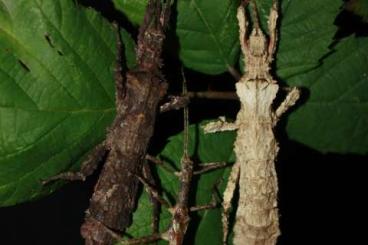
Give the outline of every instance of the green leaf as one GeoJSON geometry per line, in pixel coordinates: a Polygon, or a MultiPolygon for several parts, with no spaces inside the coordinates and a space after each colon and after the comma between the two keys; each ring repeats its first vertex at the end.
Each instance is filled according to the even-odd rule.
{"type": "Polygon", "coordinates": [[[315,0],[307,1],[282,1],[282,10],[279,47],[277,52],[276,69],[277,73],[281,78],[285,79],[294,75],[303,73],[314,68],[319,65],[319,61],[323,56],[329,52],[329,46],[332,42],[333,37],[337,30],[337,27],[333,25],[335,19],[341,6],[341,1],[337,0],[327,0],[323,1],[315,0]]]}
{"type": "Polygon", "coordinates": [[[126,63],[127,67],[130,69],[134,68],[136,65],[136,54],[135,52],[136,44],[132,37],[131,36],[125,29],[121,29],[120,31],[121,37],[123,44],[123,50],[125,55],[126,63]]]}
{"type": "MultiPolygon", "coordinates": [[[[234,156],[232,151],[235,132],[228,132],[216,134],[204,134],[202,129],[197,124],[190,127],[190,142],[189,150],[194,159],[199,159],[194,164],[213,162],[230,162],[234,160],[234,156]]],[[[198,214],[191,214],[197,218],[190,223],[189,230],[196,229],[195,244],[221,244],[222,238],[221,210],[218,208],[199,212],[198,214]],[[210,224],[211,229],[208,228],[210,224]]],[[[226,184],[226,178],[230,170],[230,167],[207,173],[195,178],[194,182],[196,187],[195,194],[192,186],[192,196],[195,196],[195,201],[192,201],[191,205],[202,205],[210,203],[213,192],[213,188],[217,183],[221,193],[224,189],[226,184]]],[[[128,229],[128,234],[138,237],[151,234],[151,214],[150,203],[147,194],[143,193],[139,201],[139,206],[134,214],[132,226],[128,229]]],[[[174,166],[180,170],[180,162],[183,152],[182,146],[183,146],[182,134],[178,134],[170,138],[168,143],[158,157],[166,161],[174,166]]],[[[166,195],[176,198],[179,187],[178,177],[158,167],[158,173],[160,181],[166,195]]],[[[166,231],[170,222],[171,216],[164,207],[160,219],[160,229],[162,232],[166,231]]],[[[166,244],[164,241],[160,243],[166,244]]]]}
{"type": "MultiPolygon", "coordinates": [[[[227,71],[229,66],[234,66],[237,61],[239,53],[239,45],[238,30],[236,16],[236,11],[239,1],[207,0],[179,0],[177,3],[177,13],[176,32],[179,42],[179,56],[186,67],[208,74],[216,75],[227,71]]],[[[144,8],[141,8],[146,1],[142,0],[114,0],[115,5],[119,9],[134,23],[140,23],[143,19],[144,8]]]]}
{"type": "Polygon", "coordinates": [[[233,66],[236,62],[239,52],[239,46],[238,31],[236,15],[236,11],[239,1],[233,1],[213,0],[209,1],[189,0],[183,0],[178,2],[178,12],[177,33],[180,43],[180,57],[186,67],[205,73],[210,74],[218,74],[227,71],[229,66],[233,66]]]}
{"type": "Polygon", "coordinates": [[[354,153],[365,154],[368,152],[368,92],[368,38],[361,38],[349,37],[338,44],[335,48],[335,52],[329,56],[323,61],[323,65],[317,69],[308,73],[294,77],[288,80],[288,84],[304,88],[304,92],[310,94],[308,100],[299,108],[291,114],[287,129],[288,134],[291,139],[301,142],[322,152],[354,153]]]}
{"type": "MultiPolygon", "coordinates": [[[[177,13],[176,32],[180,45],[179,55],[185,66],[192,69],[208,74],[217,74],[227,71],[228,66],[234,66],[239,55],[238,30],[236,16],[236,11],[239,1],[207,0],[197,1],[179,0],[177,4],[177,13]]],[[[311,70],[319,65],[319,59],[329,51],[328,47],[337,29],[333,24],[342,2],[338,0],[332,0],[320,1],[316,0],[308,1],[303,1],[281,1],[281,26],[280,39],[276,63],[278,75],[284,79],[311,70]]],[[[116,7],[120,10],[135,24],[139,24],[143,19],[144,7],[148,0],[114,0],[116,7]]],[[[257,1],[263,29],[267,31],[267,21],[272,1],[257,1]]]]}
{"type": "Polygon", "coordinates": [[[149,0],[113,0],[113,2],[116,8],[123,12],[131,22],[135,25],[139,25],[143,22],[144,14],[148,1],[149,0]]]}
{"type": "Polygon", "coordinates": [[[110,24],[94,11],[84,9],[73,1],[67,0],[41,1],[37,0],[0,0],[0,129],[1,133],[0,144],[0,206],[6,206],[34,199],[53,191],[60,184],[42,186],[40,181],[63,171],[78,167],[85,154],[105,137],[105,129],[111,122],[115,113],[113,72],[115,57],[115,34],[110,24]]]}

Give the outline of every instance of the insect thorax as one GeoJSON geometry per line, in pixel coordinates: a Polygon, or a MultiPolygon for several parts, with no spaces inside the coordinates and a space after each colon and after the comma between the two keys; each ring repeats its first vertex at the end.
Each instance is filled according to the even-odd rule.
{"type": "Polygon", "coordinates": [[[245,79],[249,81],[260,80],[265,80],[270,83],[273,81],[269,73],[270,67],[270,63],[271,59],[269,59],[268,46],[268,41],[266,37],[260,29],[253,29],[248,41],[249,52],[245,53],[245,79]]]}
{"type": "Polygon", "coordinates": [[[238,120],[243,120],[248,121],[251,117],[254,120],[269,121],[271,124],[272,120],[271,112],[272,105],[278,91],[279,87],[276,83],[269,83],[265,81],[259,80],[254,81],[256,82],[243,82],[242,80],[236,84],[236,91],[240,99],[241,103],[241,110],[239,113],[237,121],[238,120]]]}
{"type": "Polygon", "coordinates": [[[257,28],[253,29],[251,34],[249,37],[249,50],[251,55],[256,57],[267,56],[267,41],[265,36],[261,30],[257,28]]]}

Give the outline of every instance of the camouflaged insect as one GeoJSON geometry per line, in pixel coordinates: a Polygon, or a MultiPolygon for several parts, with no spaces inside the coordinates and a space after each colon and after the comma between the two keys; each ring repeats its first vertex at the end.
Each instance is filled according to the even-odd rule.
{"type": "Polygon", "coordinates": [[[243,5],[239,7],[237,15],[240,31],[240,40],[242,51],[244,55],[245,73],[236,84],[236,91],[241,103],[241,108],[237,115],[235,123],[228,123],[223,119],[219,121],[210,123],[205,126],[205,131],[209,133],[218,131],[237,130],[237,136],[234,145],[234,149],[236,156],[236,161],[232,168],[223,199],[223,217],[224,245],[227,241],[228,231],[228,218],[235,187],[239,182],[239,200],[235,220],[233,245],[275,245],[280,232],[278,221],[277,196],[278,188],[275,167],[275,161],[279,148],[273,132],[275,125],[282,114],[299,99],[299,90],[293,87],[275,111],[273,104],[279,90],[279,86],[269,73],[270,67],[277,46],[277,31],[276,27],[278,15],[277,2],[273,2],[268,21],[269,37],[265,36],[260,27],[255,4],[253,0],[254,25],[249,35],[247,33],[248,23],[243,5]]]}

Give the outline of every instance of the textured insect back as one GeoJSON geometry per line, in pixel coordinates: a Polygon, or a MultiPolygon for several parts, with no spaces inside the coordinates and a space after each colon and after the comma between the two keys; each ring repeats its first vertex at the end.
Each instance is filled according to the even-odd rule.
{"type": "Polygon", "coordinates": [[[167,0],[165,1],[148,1],[148,3],[145,16],[139,32],[137,46],[137,54],[136,58],[138,67],[143,70],[155,72],[160,68],[162,64],[161,55],[165,35],[161,30],[166,29],[170,18],[166,17],[170,15],[171,0],[167,0]]]}
{"type": "Polygon", "coordinates": [[[124,79],[121,67],[121,43],[119,38],[117,42],[118,54],[115,73],[116,85],[116,116],[108,131],[105,141],[100,145],[96,149],[82,166],[80,172],[74,173],[63,173],[51,178],[47,181],[59,179],[82,180],[93,172],[99,160],[105,160],[90,202],[89,208],[86,212],[85,221],[81,228],[81,233],[86,245],[110,245],[121,239],[119,233],[123,233],[131,223],[132,214],[135,209],[137,200],[140,174],[144,171],[145,158],[150,140],[153,134],[157,114],[162,97],[166,94],[167,85],[160,70],[161,54],[165,31],[170,14],[170,0],[166,1],[165,7],[162,6],[161,0],[149,0],[144,22],[140,29],[137,47],[137,67],[127,72],[124,79]]]}
{"type": "MultiPolygon", "coordinates": [[[[278,228],[278,221],[276,197],[277,197],[277,181],[274,163],[278,149],[276,141],[273,134],[273,126],[274,124],[271,110],[271,106],[279,87],[275,84],[271,84],[254,82],[249,82],[243,92],[246,97],[242,99],[242,109],[237,120],[239,127],[234,149],[236,154],[237,160],[240,164],[239,191],[239,201],[234,230],[234,244],[245,244],[249,245],[262,244],[274,244],[279,233],[278,228]]],[[[241,85],[236,89],[242,89],[241,85]]]]}
{"type": "Polygon", "coordinates": [[[236,91],[241,103],[241,107],[234,125],[223,121],[211,123],[205,127],[205,131],[212,132],[237,129],[237,136],[234,145],[234,149],[236,156],[236,162],[232,169],[224,195],[223,208],[223,218],[224,244],[227,244],[227,238],[229,226],[228,218],[231,207],[231,202],[237,182],[239,185],[239,200],[235,218],[234,233],[234,245],[275,245],[280,233],[279,229],[277,203],[277,178],[275,168],[275,161],[278,150],[278,145],[273,133],[273,129],[278,119],[289,107],[293,105],[299,97],[299,91],[294,87],[275,112],[272,106],[280,87],[269,72],[275,50],[277,37],[276,23],[278,15],[277,2],[273,1],[269,17],[269,38],[262,32],[259,23],[256,1],[251,1],[251,10],[253,18],[253,26],[248,37],[248,22],[244,6],[239,6],[237,15],[239,27],[240,42],[245,61],[245,73],[236,84],[236,91]]]}

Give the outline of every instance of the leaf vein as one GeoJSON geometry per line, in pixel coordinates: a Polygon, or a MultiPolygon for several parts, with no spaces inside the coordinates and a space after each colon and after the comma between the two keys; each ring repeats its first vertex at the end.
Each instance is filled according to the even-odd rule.
{"type": "Polygon", "coordinates": [[[224,62],[228,67],[229,63],[224,54],[224,52],[222,49],[222,45],[218,42],[217,38],[203,14],[201,10],[198,6],[196,2],[196,0],[191,0],[191,4],[193,5],[195,10],[198,14],[202,21],[205,25],[208,30],[210,35],[214,41],[215,45],[217,46],[218,52],[219,52],[221,57],[223,58],[224,62]]]}
{"type": "Polygon", "coordinates": [[[57,32],[67,45],[71,51],[75,54],[75,56],[80,62],[79,64],[84,66],[85,68],[91,72],[96,80],[98,85],[100,86],[107,96],[111,101],[112,103],[114,100],[114,98],[110,97],[110,95],[107,91],[103,85],[102,87],[102,82],[96,73],[92,68],[82,57],[70,44],[69,42],[54,24],[44,12],[38,2],[37,6],[45,20],[45,21],[49,23],[50,27],[51,27],[57,32]]]}

